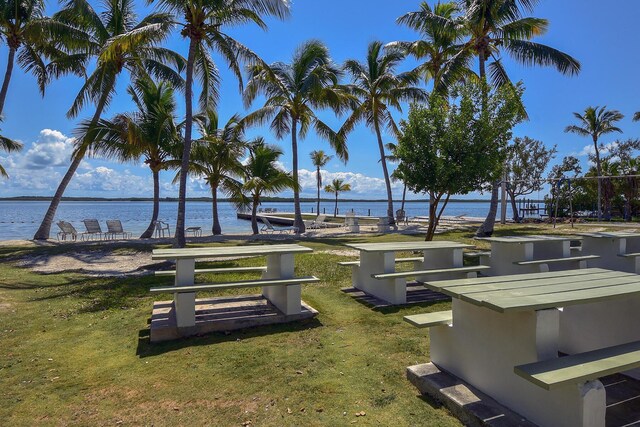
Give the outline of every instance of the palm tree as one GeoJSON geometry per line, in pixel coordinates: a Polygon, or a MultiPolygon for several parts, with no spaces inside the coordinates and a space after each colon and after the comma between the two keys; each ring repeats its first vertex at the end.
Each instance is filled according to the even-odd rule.
{"type": "MultiPolygon", "coordinates": [[[[104,110],[109,104],[115,94],[117,79],[125,69],[130,73],[133,81],[139,76],[151,74],[159,79],[169,81],[175,88],[183,88],[183,81],[179,74],[184,66],[184,59],[174,52],[158,45],[168,37],[172,24],[170,16],[164,13],[152,13],[138,22],[134,9],[134,0],[110,0],[100,3],[106,8],[100,13],[96,12],[87,0],[68,0],[63,9],[54,15],[54,19],[74,27],[84,35],[77,37],[77,44],[70,49],[70,54],[52,62],[50,69],[53,75],[58,76],[71,71],[83,70],[92,59],[96,61],[95,69],[86,79],[67,114],[69,118],[76,117],[88,102],[95,104],[96,108],[90,123],[89,129],[97,124],[104,110]],[[171,66],[177,68],[177,73],[171,66]]],[[[94,141],[94,131],[87,131],[82,139],[77,140],[72,162],[59,185],[41,224],[35,235],[33,240],[45,240],[49,238],[50,229],[58,206],[66,189],[82,160],[94,141]]]]}
{"type": "MultiPolygon", "coordinates": [[[[565,75],[577,75],[580,70],[580,63],[569,55],[549,46],[531,41],[534,37],[545,34],[548,27],[548,20],[534,17],[524,17],[525,13],[532,12],[539,0],[464,0],[464,11],[463,22],[464,30],[470,38],[459,47],[462,56],[466,56],[469,52],[478,57],[479,75],[481,79],[487,79],[487,61],[491,61],[488,65],[489,78],[495,86],[509,85],[516,90],[501,62],[501,52],[505,52],[518,62],[526,66],[552,66],[565,75]]],[[[475,234],[479,236],[489,236],[493,233],[498,204],[498,190],[499,182],[493,182],[492,194],[489,214],[475,234]]],[[[525,114],[523,105],[521,111],[525,114]]]]}
{"type": "Polygon", "coordinates": [[[472,55],[467,51],[460,52],[459,44],[465,35],[465,31],[460,14],[460,8],[455,2],[437,3],[433,8],[426,2],[421,2],[419,11],[410,12],[400,17],[395,21],[399,24],[406,26],[416,31],[422,36],[421,40],[411,42],[401,41],[387,44],[388,49],[392,47],[401,49],[404,53],[413,56],[417,61],[426,60],[415,69],[427,81],[432,79],[434,90],[439,91],[446,90],[448,86],[463,77],[472,73],[469,66],[472,55]]]}
{"type": "MultiPolygon", "coordinates": [[[[319,41],[312,40],[305,43],[297,49],[290,64],[278,62],[270,65],[259,64],[249,69],[249,79],[244,95],[245,105],[249,107],[259,94],[264,94],[266,98],[265,105],[245,118],[245,122],[249,125],[269,123],[278,140],[291,133],[293,173],[293,179],[298,183],[298,136],[303,140],[312,125],[319,136],[327,139],[339,158],[348,161],[348,152],[343,138],[315,115],[314,109],[329,108],[339,115],[345,107],[349,98],[338,84],[340,70],[334,66],[330,58],[328,49],[319,41]]],[[[305,229],[300,207],[299,189],[294,187],[294,207],[295,215],[294,226],[298,228],[298,233],[304,233],[305,229]]]]}
{"type": "Polygon", "coordinates": [[[396,49],[384,49],[382,43],[377,40],[369,44],[365,64],[355,60],[347,60],[343,68],[351,74],[354,84],[350,86],[351,92],[359,101],[341,128],[340,133],[346,136],[360,122],[365,122],[376,134],[387,194],[387,214],[393,226],[394,218],[393,199],[389,174],[387,166],[385,150],[382,138],[382,129],[387,127],[396,138],[401,134],[396,123],[391,114],[390,107],[401,110],[400,102],[404,101],[413,102],[427,100],[427,95],[424,90],[414,86],[418,79],[417,74],[413,73],[396,74],[395,69],[403,58],[403,54],[396,49]]]}
{"type": "Polygon", "coordinates": [[[316,167],[317,196],[317,206],[316,210],[317,214],[320,214],[320,191],[322,186],[322,182],[321,167],[323,167],[331,160],[332,156],[326,155],[323,150],[315,150],[310,153],[310,157],[314,166],[316,167]]]}
{"type": "Polygon", "coordinates": [[[345,184],[343,180],[339,179],[334,179],[330,185],[325,186],[324,190],[328,193],[335,194],[335,196],[334,219],[337,215],[338,211],[338,197],[340,192],[346,192],[351,191],[351,186],[347,183],[345,184]]]}
{"type": "Polygon", "coordinates": [[[607,110],[606,106],[600,107],[591,107],[586,108],[583,114],[576,112],[573,113],[579,124],[567,126],[564,131],[568,133],[574,133],[583,136],[590,136],[594,144],[598,189],[597,198],[598,220],[602,220],[602,185],[601,181],[602,171],[602,167],[600,153],[598,144],[599,138],[603,135],[615,132],[621,133],[623,131],[614,124],[624,118],[624,115],[616,110],[607,110]]]}
{"type": "MultiPolygon", "coordinates": [[[[0,136],[0,151],[4,151],[9,153],[21,150],[23,146],[23,144],[19,142],[3,136],[0,136]]],[[[0,177],[9,178],[8,174],[4,167],[0,164],[0,177]]]]}
{"type": "Polygon", "coordinates": [[[234,200],[238,201],[242,199],[242,183],[237,179],[244,175],[244,167],[241,161],[248,145],[243,138],[244,134],[243,129],[239,126],[240,118],[237,114],[232,116],[222,129],[218,129],[218,117],[216,111],[209,111],[202,117],[197,117],[196,121],[200,129],[201,138],[194,142],[190,158],[190,172],[203,177],[212,190],[212,212],[213,216],[212,233],[219,236],[222,232],[218,212],[218,189],[220,189],[234,200]]]}
{"type": "Polygon", "coordinates": [[[84,121],[79,128],[78,135],[81,140],[87,132],[94,132],[94,140],[91,154],[99,155],[124,161],[137,161],[142,157],[152,172],[153,182],[153,208],[150,223],[139,238],[148,238],[152,237],[159,212],[160,183],[159,173],[171,166],[172,159],[180,156],[180,136],[175,119],[176,103],[172,86],[166,82],[156,83],[150,79],[142,78],[135,81],[127,90],[137,108],[137,112],[119,114],[110,120],[101,119],[94,125],[89,121],[84,121]]]}
{"type": "MultiPolygon", "coordinates": [[[[403,190],[401,202],[401,209],[404,213],[406,198],[407,186],[402,169],[398,168],[392,172],[391,176],[391,180],[395,182],[400,181],[403,183],[403,190]]],[[[397,153],[398,148],[397,144],[393,143],[386,143],[385,147],[391,154],[387,155],[386,159],[394,163],[401,163],[401,159],[399,157],[397,153]]]]}
{"type": "Polygon", "coordinates": [[[249,159],[245,167],[245,174],[243,190],[249,193],[252,203],[252,214],[251,218],[252,230],[254,235],[259,234],[257,222],[257,207],[259,206],[261,196],[268,194],[275,194],[289,188],[293,188],[297,187],[297,183],[290,174],[279,169],[277,163],[279,158],[283,153],[280,148],[262,143],[256,143],[251,146],[250,151],[249,159]]]}
{"type": "Polygon", "coordinates": [[[186,71],[185,106],[185,130],[179,188],[179,197],[176,230],[176,247],[185,247],[185,231],[186,186],[190,160],[193,120],[193,89],[194,73],[199,79],[201,84],[200,107],[202,111],[214,110],[218,99],[220,78],[217,68],[208,50],[215,50],[221,55],[240,83],[240,90],[242,91],[242,75],[240,61],[251,62],[261,62],[255,53],[223,31],[224,27],[252,22],[266,30],[266,24],[260,15],[270,15],[283,19],[289,15],[289,0],[157,0],[161,7],[173,13],[180,19],[181,35],[189,41],[186,71]]]}

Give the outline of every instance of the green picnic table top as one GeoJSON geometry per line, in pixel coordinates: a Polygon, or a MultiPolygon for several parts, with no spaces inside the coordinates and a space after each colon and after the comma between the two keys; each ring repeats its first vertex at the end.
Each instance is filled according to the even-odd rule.
{"type": "Polygon", "coordinates": [[[258,256],[274,254],[301,253],[313,252],[313,249],[296,244],[282,244],[280,245],[230,246],[205,247],[201,248],[162,249],[154,250],[152,256],[152,260],[161,260],[182,259],[239,256],[258,256]]]}
{"type": "Polygon", "coordinates": [[[519,244],[526,243],[534,243],[552,241],[563,241],[580,240],[583,238],[578,235],[563,236],[557,235],[528,235],[524,236],[513,236],[491,237],[479,237],[475,239],[482,240],[491,242],[504,243],[515,243],[519,244]]]}
{"type": "Polygon", "coordinates": [[[425,283],[428,288],[479,306],[484,306],[499,312],[538,310],[621,298],[640,294],[640,276],[632,273],[613,271],[597,268],[585,269],[515,275],[453,280],[425,283]]]}
{"type": "Polygon", "coordinates": [[[475,246],[456,242],[446,241],[424,241],[420,242],[396,242],[374,243],[352,244],[345,244],[345,246],[364,252],[388,252],[411,251],[419,251],[443,249],[451,249],[474,248],[475,246]]]}

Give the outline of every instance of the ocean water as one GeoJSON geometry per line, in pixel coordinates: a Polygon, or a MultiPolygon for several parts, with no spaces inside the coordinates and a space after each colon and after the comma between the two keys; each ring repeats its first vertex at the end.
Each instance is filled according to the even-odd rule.
{"type": "MultiPolygon", "coordinates": [[[[79,232],[84,231],[83,219],[97,218],[106,231],[106,219],[120,219],[125,230],[133,232],[134,237],[139,236],[148,226],[152,210],[152,202],[140,201],[93,201],[89,202],[63,201],[58,208],[51,232],[53,239],[59,230],[55,223],[60,220],[71,222],[79,232]]],[[[44,201],[0,201],[0,240],[27,239],[32,238],[40,223],[49,203],[44,201]]],[[[211,234],[212,220],[211,202],[187,202],[186,226],[201,226],[204,235],[211,234]]],[[[230,203],[224,202],[219,204],[219,215],[223,234],[244,233],[250,232],[250,221],[236,219],[236,208],[230,203]]],[[[485,217],[489,208],[489,202],[450,202],[445,211],[444,216],[462,215],[476,217],[485,217]]],[[[384,216],[386,212],[386,202],[346,202],[339,202],[339,213],[353,210],[358,215],[384,216]]],[[[172,232],[175,226],[177,211],[177,202],[162,201],[160,205],[159,220],[169,222],[172,232]]],[[[428,212],[427,202],[410,201],[406,203],[405,210],[408,216],[426,216],[428,212]]],[[[280,212],[293,212],[293,204],[289,202],[263,203],[262,208],[275,208],[280,212]]],[[[310,213],[317,205],[312,202],[301,203],[303,213],[310,213]]],[[[329,202],[323,202],[320,210],[332,215],[334,204],[329,202]]],[[[399,209],[400,203],[394,203],[394,209],[399,209]]],[[[509,205],[508,218],[512,214],[509,205]]]]}

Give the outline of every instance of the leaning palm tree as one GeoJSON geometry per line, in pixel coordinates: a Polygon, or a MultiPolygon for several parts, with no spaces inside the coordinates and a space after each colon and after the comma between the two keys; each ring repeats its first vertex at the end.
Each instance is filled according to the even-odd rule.
{"type": "Polygon", "coordinates": [[[194,142],[190,158],[190,173],[202,177],[211,188],[212,200],[212,212],[213,216],[212,233],[219,236],[222,232],[218,212],[218,189],[222,190],[225,194],[237,202],[242,199],[242,182],[238,179],[244,175],[244,167],[241,160],[249,144],[244,139],[243,129],[239,126],[240,118],[237,114],[232,116],[222,129],[218,129],[218,117],[216,111],[209,111],[205,114],[196,118],[201,138],[194,142]]]}
{"type": "MultiPolygon", "coordinates": [[[[184,61],[181,56],[170,50],[158,45],[168,37],[172,24],[170,16],[164,13],[152,13],[138,22],[134,9],[134,0],[108,0],[101,3],[106,9],[101,12],[96,12],[87,0],[68,0],[63,9],[54,15],[55,19],[78,29],[84,35],[78,37],[77,45],[72,45],[69,55],[52,62],[50,67],[51,73],[56,76],[86,67],[92,60],[96,61],[95,69],[86,78],[67,113],[68,118],[76,117],[89,102],[95,104],[95,110],[90,122],[90,128],[98,123],[104,109],[108,107],[116,92],[116,83],[118,78],[125,70],[129,72],[133,81],[139,76],[151,74],[159,79],[169,81],[175,88],[182,88],[184,83],[178,72],[184,68],[184,61]]],[[[77,139],[72,162],[59,185],[41,224],[34,237],[35,241],[48,239],[55,213],[65,191],[86,153],[91,150],[95,133],[89,129],[81,139],[77,139]]]]}
{"type": "Polygon", "coordinates": [[[252,213],[251,217],[252,231],[254,235],[259,233],[257,222],[257,207],[259,206],[261,197],[267,194],[275,194],[287,189],[297,187],[297,183],[290,174],[283,171],[278,167],[278,161],[283,152],[280,148],[259,142],[251,145],[249,158],[245,166],[245,174],[243,187],[243,191],[249,194],[252,204],[252,213]]]}
{"type": "Polygon", "coordinates": [[[159,212],[160,183],[159,178],[160,172],[169,168],[173,158],[180,156],[180,135],[175,121],[176,105],[172,86],[166,82],[157,83],[149,79],[142,78],[135,81],[127,90],[137,108],[136,112],[118,114],[110,120],[102,119],[94,125],[89,121],[84,121],[78,129],[78,138],[82,140],[87,132],[94,132],[91,154],[124,161],[135,162],[142,158],[151,171],[153,179],[153,206],[151,218],[148,226],[139,238],[152,238],[159,212]]]}
{"type": "Polygon", "coordinates": [[[351,92],[359,101],[341,128],[340,134],[345,135],[352,131],[358,123],[363,122],[372,129],[376,136],[387,193],[387,214],[393,226],[394,218],[393,199],[390,178],[386,161],[387,157],[382,137],[382,132],[385,127],[397,138],[401,133],[391,113],[391,107],[401,111],[400,103],[404,101],[413,102],[423,101],[427,99],[427,92],[413,85],[418,81],[417,73],[406,73],[396,74],[395,69],[405,55],[395,49],[385,50],[381,42],[375,41],[369,45],[365,64],[355,60],[347,60],[343,68],[352,75],[353,83],[350,87],[351,92]]]}
{"type": "Polygon", "coordinates": [[[325,186],[324,190],[328,193],[335,194],[334,219],[338,213],[338,199],[339,193],[351,191],[351,187],[349,183],[344,183],[344,181],[340,179],[334,179],[330,185],[325,186]]]}
{"type": "Polygon", "coordinates": [[[219,96],[220,75],[209,51],[214,50],[220,54],[240,83],[240,90],[242,90],[242,80],[241,61],[250,63],[261,62],[256,54],[222,30],[227,27],[251,22],[256,24],[261,28],[266,29],[266,23],[262,20],[262,15],[273,16],[283,19],[289,15],[289,0],[157,0],[161,7],[173,13],[179,21],[178,25],[182,27],[181,35],[189,41],[186,71],[185,106],[185,125],[183,151],[179,187],[179,197],[176,230],[176,247],[185,247],[185,235],[186,188],[192,140],[193,114],[193,88],[194,74],[200,81],[202,89],[199,99],[201,111],[214,110],[219,96]]]}
{"type": "MultiPolygon", "coordinates": [[[[470,52],[478,58],[479,76],[483,79],[489,78],[494,86],[511,86],[515,92],[517,89],[510,79],[501,61],[501,53],[505,53],[521,64],[527,66],[552,66],[565,75],[577,75],[580,70],[580,63],[568,54],[546,45],[531,41],[536,37],[544,34],[548,27],[548,20],[524,15],[532,12],[539,0],[464,0],[463,27],[469,37],[467,41],[460,45],[460,55],[465,56],[470,52]]],[[[489,236],[493,233],[498,204],[498,192],[499,182],[493,182],[490,210],[487,217],[475,234],[479,236],[489,236]]],[[[526,116],[523,105],[522,112],[526,116]]]]}
{"type": "MultiPolygon", "coordinates": [[[[0,136],[0,151],[4,151],[9,153],[21,150],[23,146],[23,144],[19,142],[3,136],[0,136]]],[[[9,178],[8,174],[5,168],[0,164],[0,177],[9,178]]]]}
{"type": "MultiPolygon", "coordinates": [[[[348,152],[343,138],[315,115],[314,109],[329,108],[337,114],[341,113],[346,106],[349,98],[338,84],[340,70],[331,61],[328,49],[319,41],[313,40],[305,43],[297,49],[290,64],[278,62],[270,65],[262,64],[256,65],[249,70],[249,81],[244,93],[245,106],[249,107],[259,94],[264,94],[266,98],[265,105],[245,118],[247,125],[264,124],[268,122],[278,139],[282,139],[285,135],[290,134],[292,146],[293,179],[298,183],[298,137],[304,138],[312,125],[317,134],[327,139],[339,158],[345,161],[348,159],[348,152]]],[[[295,215],[294,226],[298,228],[298,233],[304,233],[305,227],[301,213],[299,191],[297,185],[294,189],[294,207],[295,215]]]]}
{"type": "Polygon", "coordinates": [[[317,206],[316,210],[317,214],[320,214],[320,191],[322,186],[322,182],[321,167],[323,167],[331,160],[332,156],[328,155],[327,156],[323,150],[315,150],[310,153],[310,157],[314,166],[316,167],[317,198],[317,206]]]}
{"type": "Polygon", "coordinates": [[[603,135],[615,132],[622,133],[621,129],[614,124],[624,118],[623,114],[616,110],[607,110],[606,106],[600,107],[591,107],[586,108],[583,114],[576,112],[573,113],[579,124],[567,126],[564,132],[578,134],[578,135],[591,137],[594,144],[598,188],[597,193],[597,198],[598,220],[602,220],[602,182],[601,184],[602,168],[599,145],[598,144],[599,138],[603,135]]]}

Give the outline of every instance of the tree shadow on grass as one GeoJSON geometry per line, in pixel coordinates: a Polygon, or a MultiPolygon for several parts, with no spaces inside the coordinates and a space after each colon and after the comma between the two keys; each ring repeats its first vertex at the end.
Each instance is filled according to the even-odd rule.
{"type": "Polygon", "coordinates": [[[147,328],[139,331],[136,355],[141,358],[152,357],[157,356],[174,351],[190,347],[214,345],[220,343],[266,336],[289,332],[300,332],[321,327],[324,325],[315,317],[313,318],[293,322],[271,325],[259,326],[227,332],[214,332],[204,335],[181,338],[170,341],[155,343],[150,343],[150,329],[147,328]]]}

